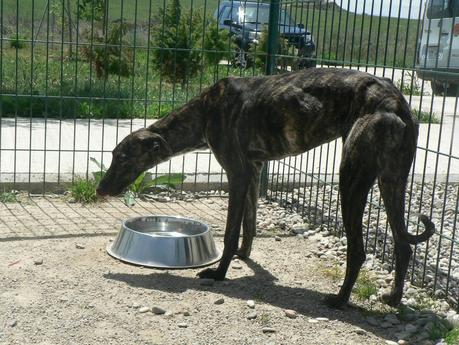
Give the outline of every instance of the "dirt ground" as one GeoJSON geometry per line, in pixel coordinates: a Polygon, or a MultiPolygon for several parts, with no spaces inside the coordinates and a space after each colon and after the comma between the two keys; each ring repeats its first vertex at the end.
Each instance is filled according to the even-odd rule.
{"type": "Polygon", "coordinates": [[[105,249],[118,231],[121,219],[135,215],[158,214],[178,214],[203,220],[214,227],[217,246],[221,249],[227,198],[216,198],[186,202],[141,202],[129,209],[117,198],[91,207],[68,203],[63,198],[27,198],[20,203],[0,204],[0,344],[271,344],[386,344],[386,340],[395,339],[389,330],[369,325],[365,320],[369,313],[364,309],[350,307],[343,311],[330,309],[321,302],[326,293],[337,292],[338,286],[325,276],[321,268],[325,263],[312,254],[316,242],[283,235],[280,240],[268,235],[256,237],[252,259],[230,268],[226,280],[204,287],[196,276],[198,270],[155,270],[123,264],[107,255],[105,249]],[[160,307],[167,312],[162,315],[156,315],[150,311],[154,307],[160,307]],[[286,316],[285,309],[293,310],[293,319],[286,316]],[[256,303],[253,309],[246,304],[249,299],[256,303]]]}

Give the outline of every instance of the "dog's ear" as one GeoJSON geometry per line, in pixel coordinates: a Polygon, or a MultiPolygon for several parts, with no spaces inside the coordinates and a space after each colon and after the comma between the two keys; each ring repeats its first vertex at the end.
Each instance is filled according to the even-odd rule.
{"type": "Polygon", "coordinates": [[[157,152],[161,151],[166,152],[171,155],[170,148],[170,147],[162,136],[156,133],[153,133],[149,131],[142,133],[139,137],[140,139],[142,144],[147,151],[153,152],[157,152]]]}

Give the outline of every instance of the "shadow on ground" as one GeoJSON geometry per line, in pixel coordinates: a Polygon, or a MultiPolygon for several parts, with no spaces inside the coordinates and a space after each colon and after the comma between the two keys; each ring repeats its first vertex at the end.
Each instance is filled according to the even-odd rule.
{"type": "MultiPolygon", "coordinates": [[[[349,306],[341,310],[330,308],[323,303],[326,294],[303,287],[296,287],[284,286],[278,283],[278,279],[251,259],[245,261],[248,267],[253,270],[254,275],[217,282],[212,286],[202,286],[198,278],[180,276],[169,272],[156,272],[149,274],[109,273],[104,275],[104,278],[126,283],[133,287],[180,294],[188,290],[203,291],[208,291],[221,294],[230,298],[236,298],[242,300],[254,299],[267,304],[283,309],[291,309],[304,316],[313,318],[320,317],[326,317],[331,320],[336,320],[356,326],[384,339],[389,339],[390,335],[387,330],[374,327],[365,322],[365,314],[369,313],[373,315],[380,312],[369,311],[359,307],[349,306]]],[[[338,290],[338,286],[333,286],[332,289],[338,290]]]]}

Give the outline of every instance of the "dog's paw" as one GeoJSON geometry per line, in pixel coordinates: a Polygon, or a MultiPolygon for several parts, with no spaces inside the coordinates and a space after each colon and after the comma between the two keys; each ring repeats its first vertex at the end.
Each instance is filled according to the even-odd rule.
{"type": "Polygon", "coordinates": [[[323,299],[323,303],[329,307],[331,308],[338,309],[343,309],[347,304],[347,302],[337,295],[333,294],[329,294],[323,299]]]}
{"type": "Polygon", "coordinates": [[[392,307],[398,307],[400,304],[401,300],[401,296],[398,296],[397,294],[390,292],[388,293],[386,293],[382,294],[381,299],[384,303],[392,307]]]}
{"type": "Polygon", "coordinates": [[[198,277],[201,279],[213,279],[217,281],[221,281],[225,279],[225,274],[221,274],[218,270],[208,268],[210,269],[206,269],[198,273],[198,277]]]}
{"type": "Polygon", "coordinates": [[[236,254],[240,259],[245,260],[243,259],[248,259],[251,253],[251,251],[250,249],[242,248],[242,247],[237,250],[236,254]]]}

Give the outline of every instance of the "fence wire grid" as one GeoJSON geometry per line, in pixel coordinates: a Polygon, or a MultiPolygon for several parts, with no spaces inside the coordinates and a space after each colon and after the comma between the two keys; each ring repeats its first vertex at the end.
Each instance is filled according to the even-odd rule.
{"type": "MultiPolygon", "coordinates": [[[[221,78],[229,75],[244,76],[280,73],[317,66],[357,69],[390,78],[405,96],[420,124],[419,144],[407,192],[406,219],[411,232],[423,231],[417,222],[417,213],[430,215],[438,231],[426,244],[416,245],[410,271],[411,281],[447,298],[457,307],[459,298],[459,250],[456,236],[459,208],[459,154],[457,117],[459,76],[459,1],[371,0],[259,1],[207,0],[34,0],[26,1],[0,1],[0,181],[4,190],[21,189],[43,193],[59,188],[64,189],[77,178],[91,178],[100,168],[97,163],[109,166],[113,147],[131,131],[150,124],[184,103],[221,78]]],[[[342,236],[340,198],[337,184],[342,141],[337,140],[300,155],[269,163],[265,176],[267,191],[265,197],[305,216],[309,223],[342,236]]],[[[154,176],[181,173],[187,177],[178,189],[225,189],[226,175],[209,151],[201,151],[174,158],[149,172],[154,176]]],[[[389,271],[393,268],[392,241],[379,191],[376,185],[370,192],[364,219],[366,250],[381,258],[389,271]]]]}

